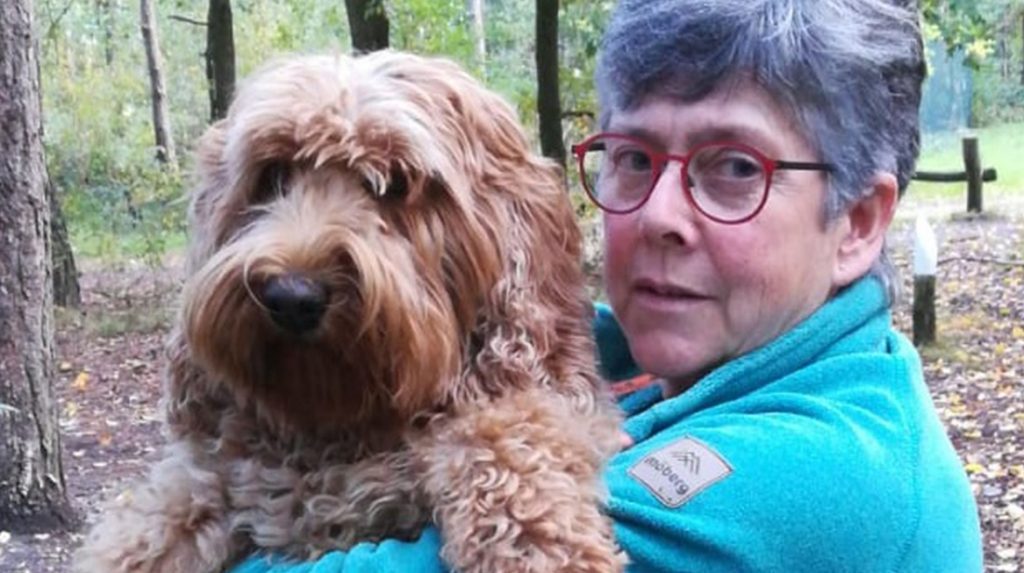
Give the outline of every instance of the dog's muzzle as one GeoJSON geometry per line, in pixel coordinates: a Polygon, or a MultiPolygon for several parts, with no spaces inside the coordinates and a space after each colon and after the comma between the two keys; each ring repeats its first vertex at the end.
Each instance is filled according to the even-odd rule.
{"type": "Polygon", "coordinates": [[[318,327],[327,308],[329,297],[328,288],[320,281],[298,273],[289,273],[267,279],[260,293],[260,298],[270,317],[277,326],[294,335],[302,335],[313,331],[318,327]]]}

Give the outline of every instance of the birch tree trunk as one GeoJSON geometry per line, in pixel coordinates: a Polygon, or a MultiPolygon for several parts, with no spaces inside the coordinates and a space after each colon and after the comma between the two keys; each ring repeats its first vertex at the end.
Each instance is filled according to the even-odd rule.
{"type": "Polygon", "coordinates": [[[158,30],[151,0],[140,0],[140,26],[144,44],[151,87],[151,97],[157,159],[174,168],[177,163],[175,146],[169,122],[169,118],[159,45],[158,30]]]}
{"type": "Polygon", "coordinates": [[[471,30],[474,43],[474,49],[477,61],[481,68],[485,67],[487,56],[485,20],[485,10],[483,0],[468,0],[467,5],[467,9],[471,18],[472,27],[471,30]]]}
{"type": "Polygon", "coordinates": [[[0,6],[0,117],[5,122],[0,130],[0,530],[39,531],[75,523],[66,495],[56,403],[52,394],[54,338],[50,241],[50,214],[43,146],[36,43],[31,0],[5,0],[0,6]]]}

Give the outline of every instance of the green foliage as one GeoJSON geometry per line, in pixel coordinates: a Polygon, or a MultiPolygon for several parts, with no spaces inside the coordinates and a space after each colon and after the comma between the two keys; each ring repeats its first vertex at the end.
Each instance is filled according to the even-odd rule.
{"type": "MultiPolygon", "coordinates": [[[[290,53],[346,52],[350,47],[347,19],[343,0],[294,0],[287,2],[271,0],[235,0],[233,3],[237,66],[239,78],[243,78],[268,60],[290,53]]],[[[205,44],[204,40],[196,46],[201,53],[205,44]]],[[[202,88],[205,84],[195,86],[202,88]]]]}
{"type": "Polygon", "coordinates": [[[409,0],[401,2],[388,2],[388,15],[391,26],[391,44],[393,48],[425,54],[445,56],[460,62],[470,69],[481,73],[480,62],[474,62],[473,45],[469,20],[464,0],[409,0]]]}
{"type": "MultiPolygon", "coordinates": [[[[49,172],[64,207],[73,244],[80,255],[110,258],[129,256],[157,264],[169,243],[180,243],[184,225],[182,173],[166,169],[155,161],[148,79],[134,5],[112,1],[68,4],[66,11],[51,13],[44,4],[40,20],[47,30],[41,44],[46,148],[49,172]]],[[[163,45],[179,48],[180,62],[168,57],[176,72],[167,75],[167,93],[173,114],[172,121],[177,141],[191,141],[205,127],[204,115],[186,111],[204,106],[206,93],[194,87],[206,85],[201,61],[193,47],[204,44],[202,31],[181,23],[181,31],[164,22],[163,45]]]]}
{"type": "Polygon", "coordinates": [[[534,0],[502,0],[487,3],[486,27],[487,53],[486,65],[480,78],[488,85],[501,93],[516,106],[523,121],[532,128],[537,125],[536,80],[534,53],[534,0]]]}
{"type": "Polygon", "coordinates": [[[1024,0],[983,0],[978,6],[990,26],[993,43],[991,55],[982,62],[975,77],[975,93],[974,112],[978,125],[993,125],[1009,122],[1024,122],[1024,29],[1024,0]]]}
{"type": "Polygon", "coordinates": [[[977,0],[922,0],[921,6],[926,28],[926,35],[943,38],[951,54],[961,49],[966,52],[968,66],[977,67],[991,51],[991,26],[982,14],[977,0]]]}
{"type": "Polygon", "coordinates": [[[967,65],[974,69],[979,69],[990,60],[995,48],[996,36],[1001,34],[1005,39],[1007,35],[1020,41],[1018,22],[1024,12],[1024,0],[922,0],[921,8],[925,26],[925,34],[928,39],[942,38],[950,54],[962,49],[967,57],[967,65]]]}
{"type": "Polygon", "coordinates": [[[993,126],[1006,123],[1019,123],[1024,124],[1024,85],[1018,77],[1003,78],[990,66],[985,66],[980,74],[976,74],[976,85],[975,114],[978,125],[985,126],[993,126]]]}
{"type": "Polygon", "coordinates": [[[560,80],[562,90],[563,112],[567,114],[566,134],[571,143],[577,142],[596,129],[598,104],[593,88],[593,81],[601,34],[615,4],[612,0],[592,1],[575,0],[566,2],[561,15],[562,55],[562,71],[560,80]]]}

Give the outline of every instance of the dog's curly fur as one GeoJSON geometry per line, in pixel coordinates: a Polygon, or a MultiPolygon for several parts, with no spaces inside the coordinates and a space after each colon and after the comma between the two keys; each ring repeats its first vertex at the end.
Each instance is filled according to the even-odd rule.
{"type": "Polygon", "coordinates": [[[181,316],[170,343],[164,402],[170,445],[148,479],[104,516],[76,555],[78,572],[216,572],[259,548],[306,558],[365,540],[415,536],[430,520],[440,525],[445,561],[460,572],[615,572],[624,567],[601,503],[600,468],[618,446],[619,417],[597,378],[580,259],[581,239],[557,167],[533,155],[511,108],[450,62],[385,51],[360,57],[308,56],[280,60],[245,82],[227,116],[201,139],[197,157],[199,184],[191,205],[193,230],[181,316]],[[276,325],[259,293],[270,280],[294,273],[316,278],[331,296],[325,315],[313,333],[292,334],[276,325]]]}

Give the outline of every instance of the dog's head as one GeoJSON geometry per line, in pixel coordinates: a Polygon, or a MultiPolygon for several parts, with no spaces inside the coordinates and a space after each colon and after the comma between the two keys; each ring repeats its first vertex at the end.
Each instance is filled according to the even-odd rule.
{"type": "MultiPolygon", "coordinates": [[[[560,315],[584,316],[579,265],[579,236],[557,167],[533,154],[510,106],[451,63],[389,51],[356,58],[341,56],[298,57],[271,64],[243,84],[227,116],[203,137],[198,154],[199,187],[192,204],[193,235],[181,326],[193,360],[242,399],[254,400],[263,412],[287,423],[324,429],[402,419],[467,393],[456,380],[498,330],[505,329],[503,344],[525,343],[529,352],[546,352],[560,315]]],[[[501,356],[517,348],[491,348],[501,356]]]]}

